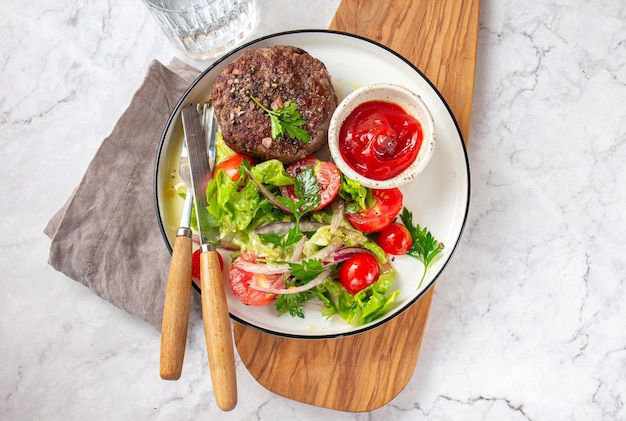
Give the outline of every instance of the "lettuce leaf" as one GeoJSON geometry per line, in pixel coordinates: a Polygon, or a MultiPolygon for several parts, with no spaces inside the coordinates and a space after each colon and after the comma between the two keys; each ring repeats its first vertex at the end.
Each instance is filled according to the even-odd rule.
{"type": "Polygon", "coordinates": [[[323,314],[326,317],[338,315],[349,323],[357,325],[362,325],[370,322],[380,317],[388,311],[394,303],[400,292],[398,289],[389,293],[397,272],[393,269],[380,275],[379,279],[371,285],[353,296],[343,288],[339,282],[331,278],[327,278],[322,284],[313,290],[317,289],[315,295],[322,301],[326,308],[323,314]]]}
{"type": "Polygon", "coordinates": [[[293,180],[285,170],[282,162],[275,159],[271,160],[265,161],[252,167],[251,170],[252,176],[261,183],[279,187],[293,184],[293,180]]]}
{"type": "Polygon", "coordinates": [[[220,131],[216,131],[216,162],[220,162],[225,159],[236,153],[227,146],[224,140],[220,131]]]}
{"type": "Polygon", "coordinates": [[[228,175],[223,171],[219,171],[209,184],[207,188],[207,193],[208,211],[218,222],[221,234],[224,235],[233,234],[239,231],[246,230],[255,216],[261,200],[261,196],[255,186],[251,183],[247,183],[242,187],[242,183],[232,181],[228,175]]]}
{"type": "MultiPolygon", "coordinates": [[[[218,222],[220,230],[222,236],[239,233],[256,227],[263,223],[278,219],[282,216],[278,210],[260,194],[255,184],[249,180],[241,179],[233,182],[224,171],[219,171],[207,186],[207,193],[208,211],[218,222]]],[[[252,167],[251,171],[255,177],[264,184],[276,187],[293,184],[293,180],[286,172],[282,163],[277,160],[269,160],[252,167]]]]}
{"type": "Polygon", "coordinates": [[[349,213],[354,213],[372,206],[374,202],[370,189],[366,188],[358,181],[349,178],[342,174],[342,180],[339,192],[339,196],[345,200],[346,204],[346,211],[349,213]]]}

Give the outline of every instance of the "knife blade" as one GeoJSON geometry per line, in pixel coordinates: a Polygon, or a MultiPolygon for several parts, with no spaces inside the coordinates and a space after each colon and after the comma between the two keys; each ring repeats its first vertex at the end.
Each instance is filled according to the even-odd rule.
{"type": "MultiPolygon", "coordinates": [[[[206,189],[211,179],[211,169],[206,155],[208,138],[211,144],[211,136],[215,136],[215,118],[211,113],[209,121],[208,136],[205,136],[197,109],[191,104],[182,109],[183,128],[186,134],[185,141],[188,149],[196,216],[201,247],[200,264],[202,314],[210,369],[214,393],[217,405],[224,411],[232,410],[236,406],[237,396],[236,373],[233,340],[228,309],[219,261],[215,248],[219,243],[219,230],[215,220],[207,211],[206,189]]],[[[206,111],[212,112],[212,108],[206,111]]]]}
{"type": "Polygon", "coordinates": [[[191,173],[191,181],[194,197],[195,209],[198,227],[198,232],[201,244],[207,244],[213,247],[219,244],[219,231],[215,222],[208,212],[207,208],[206,189],[212,177],[211,171],[207,157],[207,146],[204,133],[196,108],[191,105],[182,110],[183,123],[183,127],[185,134],[185,144],[188,150],[189,156],[189,162],[191,173]]]}

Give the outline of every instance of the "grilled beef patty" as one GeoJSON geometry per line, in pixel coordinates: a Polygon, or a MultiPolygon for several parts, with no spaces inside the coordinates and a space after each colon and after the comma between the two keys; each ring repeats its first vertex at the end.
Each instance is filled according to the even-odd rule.
{"type": "Polygon", "coordinates": [[[216,117],[226,144],[236,152],[249,155],[260,161],[276,158],[287,164],[294,162],[317,151],[326,144],[328,125],[333,112],[337,106],[337,98],[325,65],[302,49],[290,46],[276,46],[246,51],[224,68],[213,85],[212,98],[216,117]],[[287,101],[295,102],[305,122],[304,128],[310,136],[310,142],[293,139],[286,133],[274,140],[271,135],[271,124],[269,116],[250,97],[253,96],[268,109],[282,108],[287,101]]]}

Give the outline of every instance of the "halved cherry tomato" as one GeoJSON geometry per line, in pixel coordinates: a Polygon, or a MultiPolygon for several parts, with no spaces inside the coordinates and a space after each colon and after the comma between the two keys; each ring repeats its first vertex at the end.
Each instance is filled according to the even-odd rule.
{"type": "MultiPolygon", "coordinates": [[[[320,204],[314,211],[320,210],[332,202],[337,195],[341,185],[341,174],[335,164],[331,162],[322,161],[312,156],[308,156],[288,166],[285,171],[292,177],[295,177],[298,173],[313,165],[315,175],[320,188],[320,204]]],[[[287,193],[289,197],[296,198],[293,186],[287,186],[287,193]]]]}
{"type": "Polygon", "coordinates": [[[394,255],[405,255],[411,247],[413,242],[411,235],[408,229],[402,224],[393,222],[378,234],[377,242],[382,249],[387,253],[394,255]]]}
{"type": "MultiPolygon", "coordinates": [[[[201,250],[197,248],[194,252],[192,256],[192,280],[199,286],[201,286],[200,273],[200,258],[201,250]]],[[[224,267],[224,263],[221,254],[217,252],[218,257],[220,266],[220,269],[223,273],[224,267]]]]}
{"type": "Polygon", "coordinates": [[[231,179],[231,180],[236,181],[240,178],[239,168],[242,163],[244,159],[250,163],[250,165],[254,165],[254,160],[250,157],[246,155],[242,154],[235,153],[217,164],[214,170],[215,175],[221,169],[223,169],[231,179]]]}
{"type": "Polygon", "coordinates": [[[363,232],[378,232],[389,226],[401,211],[403,204],[403,196],[400,190],[396,188],[390,189],[373,189],[371,190],[375,203],[370,207],[355,213],[349,213],[345,216],[351,224],[357,229],[363,232]]]}
{"type": "Polygon", "coordinates": [[[366,253],[357,253],[344,262],[340,267],[339,272],[340,281],[346,290],[351,294],[355,294],[364,289],[379,279],[380,271],[380,267],[378,261],[372,254],[366,253]]]}
{"type": "Polygon", "coordinates": [[[267,305],[275,300],[275,295],[253,289],[249,286],[253,282],[264,287],[276,287],[278,283],[282,282],[281,278],[283,274],[268,275],[248,272],[241,269],[238,263],[244,261],[253,262],[257,259],[252,254],[243,253],[233,261],[229,274],[229,282],[231,289],[236,297],[243,303],[247,305],[258,306],[267,305]]]}

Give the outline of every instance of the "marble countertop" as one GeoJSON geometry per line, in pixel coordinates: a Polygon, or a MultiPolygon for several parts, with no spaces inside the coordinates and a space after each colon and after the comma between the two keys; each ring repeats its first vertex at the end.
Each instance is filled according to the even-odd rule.
{"type": "MultiPolygon", "coordinates": [[[[2,154],[0,292],[0,420],[154,419],[159,420],[222,419],[227,420],[326,419],[619,420],[626,419],[626,261],[622,249],[626,232],[626,8],[622,0],[591,2],[542,0],[482,1],[474,103],[469,152],[472,176],[471,210],[461,245],[438,282],[417,367],[407,387],[388,404],[367,414],[344,413],[303,404],[277,396],[261,387],[240,363],[238,367],[239,403],[234,411],[222,414],[213,401],[199,315],[191,318],[190,336],[198,338],[188,346],[183,377],[177,382],[162,381],[158,374],[159,334],[144,322],[117,309],[47,264],[50,241],[42,232],[48,220],[72,193],[100,144],[128,104],[152,59],[167,63],[175,56],[202,69],[208,63],[189,60],[168,44],[141,1],[61,2],[8,0],[0,12],[0,150],[2,154]]],[[[254,36],[290,29],[328,27],[339,0],[260,0],[260,22],[254,36]]]]}

